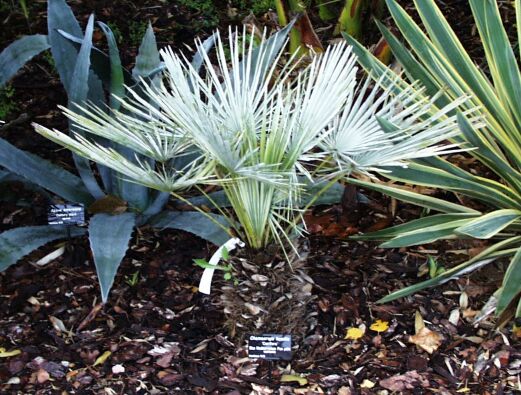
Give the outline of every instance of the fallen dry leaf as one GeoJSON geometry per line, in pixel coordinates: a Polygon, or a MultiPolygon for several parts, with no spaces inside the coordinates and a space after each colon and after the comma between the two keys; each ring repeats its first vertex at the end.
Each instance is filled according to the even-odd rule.
{"type": "Polygon", "coordinates": [[[422,349],[430,354],[431,354],[438,349],[442,342],[443,338],[439,333],[432,331],[426,327],[422,327],[417,334],[409,337],[409,342],[415,344],[422,349]]]}
{"type": "Polygon", "coordinates": [[[93,366],[97,366],[102,364],[109,358],[112,353],[109,351],[105,351],[102,355],[97,358],[94,363],[93,366]]]}
{"type": "Polygon", "coordinates": [[[363,337],[364,333],[364,330],[354,327],[350,327],[352,328],[348,328],[346,332],[346,337],[345,335],[344,339],[351,340],[357,340],[363,337]]]}
{"type": "Polygon", "coordinates": [[[389,328],[389,324],[387,321],[383,321],[379,319],[377,319],[370,327],[371,330],[378,332],[384,332],[389,328]]]}
{"type": "Polygon", "coordinates": [[[406,373],[402,375],[397,375],[390,377],[386,379],[380,380],[379,384],[384,388],[393,391],[401,391],[413,389],[419,386],[424,387],[429,386],[429,382],[426,378],[422,376],[417,372],[413,370],[406,373]]]}
{"type": "Polygon", "coordinates": [[[0,358],[6,358],[14,356],[21,354],[21,350],[18,350],[6,351],[6,349],[0,347],[0,358]]]}
{"type": "Polygon", "coordinates": [[[362,383],[360,385],[361,388],[371,389],[372,388],[375,386],[375,383],[367,379],[364,379],[362,383]]]}
{"type": "Polygon", "coordinates": [[[280,379],[281,382],[299,382],[297,383],[301,386],[307,385],[308,381],[305,377],[303,377],[296,375],[292,375],[284,374],[286,375],[282,375],[280,379]]]}

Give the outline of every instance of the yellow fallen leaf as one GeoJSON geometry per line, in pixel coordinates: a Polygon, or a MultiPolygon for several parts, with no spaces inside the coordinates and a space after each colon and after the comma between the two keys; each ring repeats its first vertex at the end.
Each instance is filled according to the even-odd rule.
{"type": "Polygon", "coordinates": [[[363,337],[364,333],[364,332],[362,329],[354,327],[351,327],[347,329],[345,338],[343,339],[352,340],[357,340],[363,337]]]}
{"type": "Polygon", "coordinates": [[[464,387],[456,391],[458,393],[465,393],[470,391],[470,388],[466,387],[464,387]]]}
{"type": "Polygon", "coordinates": [[[306,385],[308,382],[309,381],[305,378],[297,375],[289,375],[285,374],[287,375],[282,375],[280,381],[283,382],[298,382],[299,385],[302,386],[306,385]]]}
{"type": "Polygon", "coordinates": [[[5,348],[0,348],[0,358],[6,358],[14,356],[21,354],[21,350],[16,350],[8,351],[7,352],[5,348]]]}
{"type": "Polygon", "coordinates": [[[364,379],[360,386],[361,388],[365,388],[370,389],[374,387],[375,385],[375,383],[367,379],[364,379]]]}
{"type": "Polygon", "coordinates": [[[432,331],[426,327],[422,327],[417,334],[409,337],[409,342],[415,344],[422,349],[430,354],[437,350],[441,344],[443,339],[442,335],[436,332],[432,331]]]}
{"type": "Polygon", "coordinates": [[[422,314],[418,311],[416,311],[415,314],[415,333],[418,334],[422,328],[426,327],[425,326],[423,318],[421,315],[422,314]]]}
{"type": "Polygon", "coordinates": [[[370,327],[370,329],[377,332],[382,332],[386,331],[389,327],[389,323],[387,321],[383,321],[379,319],[378,318],[370,327]]]}
{"type": "Polygon", "coordinates": [[[97,358],[93,365],[93,366],[97,366],[103,364],[108,358],[111,354],[111,352],[109,351],[105,351],[102,355],[97,358]]]}

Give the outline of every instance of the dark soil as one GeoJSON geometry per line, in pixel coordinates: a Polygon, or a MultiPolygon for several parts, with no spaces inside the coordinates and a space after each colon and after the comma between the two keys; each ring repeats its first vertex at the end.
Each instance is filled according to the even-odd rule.
{"type": "MultiPolygon", "coordinates": [[[[473,324],[482,306],[501,282],[501,262],[459,280],[382,306],[377,300],[395,290],[428,278],[422,267],[430,254],[443,266],[454,266],[484,246],[474,243],[440,243],[411,249],[383,250],[375,244],[347,240],[347,236],[419,217],[419,209],[368,192],[370,205],[347,200],[340,205],[318,208],[307,215],[310,245],[309,263],[315,300],[307,306],[314,323],[303,340],[296,345],[292,361],[248,360],[245,345],[231,342],[223,326],[224,318],[217,289],[210,297],[196,292],[202,270],[192,263],[192,258],[208,258],[216,248],[187,233],[168,230],[159,232],[144,226],[135,233],[129,251],[121,266],[108,303],[101,307],[96,274],[85,238],[68,243],[64,254],[42,267],[35,262],[62,245],[55,242],[31,254],[0,275],[0,351],[0,394],[337,394],[512,394],[520,392],[521,348],[510,327],[495,330],[493,316],[473,324]],[[427,329],[415,338],[417,316],[421,316],[427,329]],[[349,328],[360,328],[363,335],[358,339],[347,338],[349,328]],[[379,319],[383,326],[370,328],[379,319]],[[300,384],[292,376],[306,378],[300,384]]],[[[21,148],[47,158],[72,170],[69,154],[31,131],[30,121],[62,129],[67,125],[55,107],[67,101],[59,80],[44,55],[29,64],[12,82],[16,106],[7,117],[8,127],[0,127],[0,135],[21,148]]],[[[129,21],[153,21],[160,46],[173,43],[179,47],[212,30],[205,12],[185,6],[186,2],[130,1],[71,1],[76,14],[83,22],[93,10],[99,19],[117,24],[125,41],[131,34],[129,21]]],[[[13,183],[0,188],[0,231],[24,225],[39,225],[45,221],[46,198],[13,183]]],[[[9,8],[1,18],[0,49],[20,35],[45,31],[45,1],[31,3],[29,25],[21,13],[9,8]]],[[[479,48],[466,0],[445,3],[450,20],[468,49],[479,48]]],[[[230,19],[227,2],[215,2],[219,26],[240,22],[244,13],[230,19]]],[[[123,61],[129,67],[135,56],[137,44],[122,43],[123,61]]],[[[471,54],[479,63],[483,55],[477,49],[471,54]]],[[[512,20],[512,10],[505,8],[505,19],[512,20]]],[[[329,30],[320,33],[327,39],[329,30]]]]}

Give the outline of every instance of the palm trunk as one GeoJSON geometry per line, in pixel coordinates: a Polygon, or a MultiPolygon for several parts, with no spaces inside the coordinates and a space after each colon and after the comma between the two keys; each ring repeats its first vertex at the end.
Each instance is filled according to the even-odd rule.
{"type": "Polygon", "coordinates": [[[231,337],[240,345],[248,334],[273,333],[290,334],[297,340],[305,335],[309,327],[308,304],[313,299],[312,292],[312,281],[306,273],[307,252],[301,242],[299,255],[292,253],[288,260],[283,257],[274,258],[271,254],[257,255],[253,257],[236,257],[233,262],[233,275],[236,286],[229,283],[223,285],[221,299],[226,317],[226,326],[231,337]]]}

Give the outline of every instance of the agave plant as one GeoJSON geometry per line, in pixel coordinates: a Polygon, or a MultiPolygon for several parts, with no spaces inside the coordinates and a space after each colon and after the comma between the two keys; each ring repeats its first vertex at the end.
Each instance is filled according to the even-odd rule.
{"type": "MultiPolygon", "coordinates": [[[[195,212],[176,212],[163,210],[170,196],[138,184],[125,181],[118,170],[100,166],[94,171],[87,160],[75,155],[74,160],[79,177],[47,161],[21,150],[0,138],[0,166],[11,172],[9,178],[4,169],[0,171],[1,181],[12,179],[13,175],[24,181],[35,184],[66,201],[84,204],[93,214],[88,227],[89,239],[100,284],[102,300],[106,302],[118,268],[125,255],[133,229],[137,226],[147,224],[160,228],[172,228],[186,230],[217,244],[222,244],[228,237],[222,229],[223,219],[216,215],[211,217],[195,212]],[[112,201],[121,209],[125,212],[114,213],[112,201]],[[96,171],[102,180],[101,185],[95,175],[96,171]]],[[[152,27],[148,27],[140,47],[135,66],[131,73],[122,67],[114,35],[107,25],[98,23],[108,39],[109,55],[105,54],[91,44],[95,18],[90,17],[84,35],[70,8],[63,0],[48,0],[48,36],[40,35],[24,37],[7,47],[0,55],[0,85],[4,84],[29,58],[50,47],[60,77],[68,96],[70,107],[88,101],[101,107],[100,116],[106,116],[107,106],[118,112],[120,104],[118,99],[126,95],[125,84],[134,87],[133,93],[139,92],[141,78],[153,83],[161,66],[159,55],[152,27]],[[112,95],[109,102],[105,103],[105,87],[112,95]]],[[[0,233],[0,270],[4,270],[35,249],[47,243],[61,238],[81,236],[87,233],[85,228],[71,227],[68,232],[63,226],[51,225],[19,227],[0,233]]],[[[143,159],[132,148],[118,146],[117,130],[113,130],[112,141],[98,139],[99,144],[110,146],[129,162],[143,159]]],[[[168,147],[173,157],[172,166],[183,166],[181,157],[186,154],[187,147],[182,141],[170,140],[168,147]]],[[[188,188],[206,174],[186,173],[183,181],[171,186],[177,191],[188,188]]],[[[83,133],[72,122],[69,129],[73,133],[83,133]]],[[[209,47],[214,39],[210,38],[203,46],[209,47]]],[[[122,117],[132,117],[120,111],[122,117]]],[[[196,55],[194,68],[199,62],[196,55]]]]}
{"type": "MultiPolygon", "coordinates": [[[[385,230],[363,236],[364,239],[380,239],[387,240],[382,247],[400,247],[421,244],[449,238],[473,238],[490,240],[490,244],[478,255],[429,280],[395,292],[384,298],[382,302],[393,300],[431,286],[435,286],[468,273],[500,258],[510,258],[510,263],[504,275],[503,283],[491,300],[502,323],[517,309],[515,316],[521,319],[521,303],[519,299],[521,292],[521,237],[519,233],[521,221],[521,105],[519,99],[521,91],[521,75],[516,57],[503,26],[497,3],[493,0],[471,0],[470,4],[485,51],[489,76],[473,63],[433,0],[414,1],[427,33],[423,32],[413,20],[395,0],[387,0],[387,5],[398,27],[411,48],[412,52],[381,24],[379,26],[396,57],[404,67],[406,76],[411,80],[419,80],[430,94],[443,88],[443,92],[436,100],[437,106],[442,106],[463,94],[471,94],[471,99],[459,106],[458,111],[465,111],[472,106],[477,107],[486,123],[482,128],[473,127],[463,115],[457,116],[463,134],[454,140],[466,147],[476,147],[468,153],[494,174],[491,178],[474,174],[440,157],[416,161],[407,168],[391,167],[385,177],[406,183],[444,189],[477,200],[489,208],[484,211],[386,186],[352,180],[356,184],[376,189],[400,199],[432,209],[440,213],[385,230]]],[[[364,66],[376,76],[386,72],[384,66],[353,39],[346,38],[354,47],[364,66]]],[[[517,22],[521,22],[521,0],[516,0],[517,22]]]]}
{"type": "MultiPolygon", "coordinates": [[[[220,185],[230,203],[231,210],[217,209],[227,218],[233,233],[248,244],[247,260],[233,263],[233,276],[239,283],[238,289],[224,287],[223,299],[233,332],[239,325],[250,330],[263,326],[264,330],[283,331],[301,330],[302,315],[311,296],[305,273],[305,255],[297,239],[304,229],[302,213],[314,199],[307,198],[304,179],[325,184],[319,194],[351,172],[369,172],[383,165],[406,165],[408,159],[452,151],[454,147],[437,144],[458,134],[455,118],[446,116],[463,98],[440,110],[432,112],[433,102],[414,86],[398,95],[393,95],[393,90],[371,90],[368,80],[358,87],[356,59],[349,46],[342,44],[333,46],[304,66],[294,56],[279,68],[286,36],[278,34],[262,41],[254,48],[253,41],[231,30],[227,41],[216,34],[215,54],[217,65],[212,63],[209,53],[199,41],[196,45],[202,60],[202,73],[182,56],[167,48],[161,51],[166,73],[161,84],[144,84],[145,98],[131,91],[131,99],[121,101],[128,114],[139,114],[140,119],[117,112],[107,116],[94,106],[83,107],[80,112],[64,108],[65,113],[78,128],[95,136],[110,138],[155,160],[158,165],[152,166],[146,161],[130,162],[115,151],[79,134],[70,136],[35,124],[37,132],[80,155],[121,172],[134,182],[176,194],[172,187],[187,173],[175,171],[169,164],[170,154],[166,148],[172,140],[191,145],[200,156],[187,170],[209,175],[200,179],[201,184],[220,185]],[[276,250],[284,252],[285,259],[267,254],[276,250]],[[271,290],[269,296],[264,287],[269,281],[271,290]],[[421,103],[408,108],[409,102],[421,103]],[[400,127],[391,130],[390,123],[400,127]]],[[[395,77],[389,71],[379,82],[395,77]]]]}

